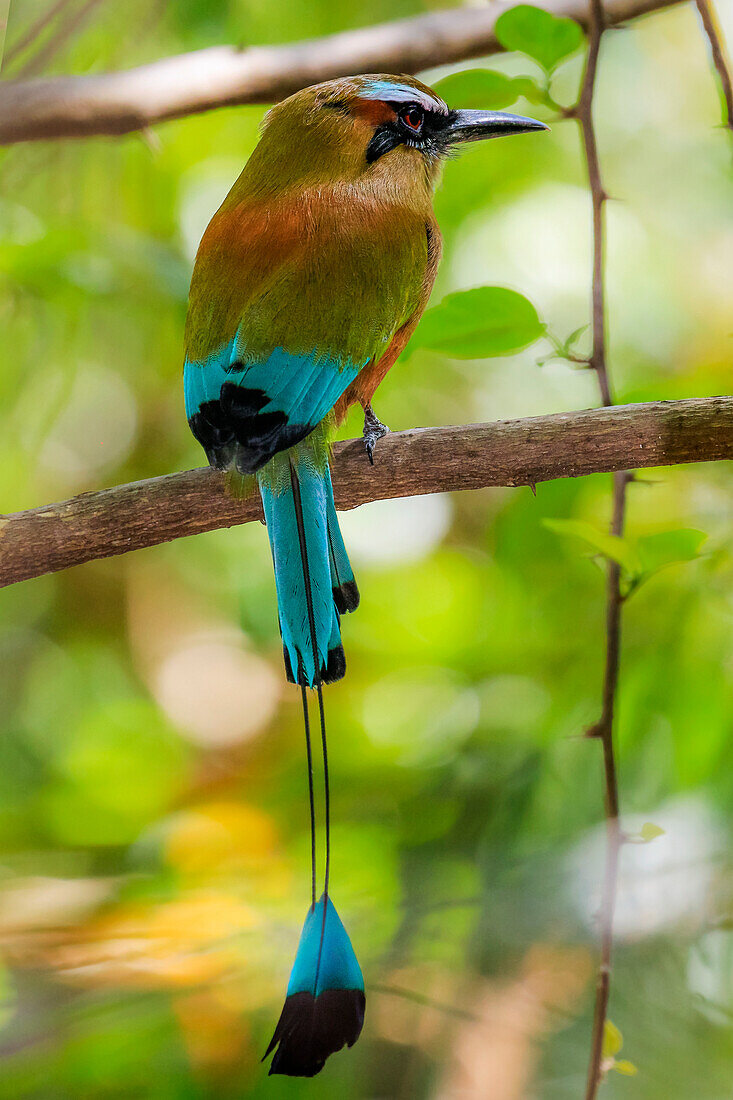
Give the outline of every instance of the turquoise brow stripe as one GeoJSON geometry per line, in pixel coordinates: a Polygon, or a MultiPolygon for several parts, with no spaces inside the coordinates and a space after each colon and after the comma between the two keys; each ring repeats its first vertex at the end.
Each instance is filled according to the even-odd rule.
{"type": "Polygon", "coordinates": [[[426,94],[418,89],[408,85],[394,83],[386,81],[376,81],[365,85],[359,94],[362,98],[381,99],[399,98],[407,101],[420,102],[426,109],[443,113],[447,113],[447,108],[443,102],[426,94]]]}

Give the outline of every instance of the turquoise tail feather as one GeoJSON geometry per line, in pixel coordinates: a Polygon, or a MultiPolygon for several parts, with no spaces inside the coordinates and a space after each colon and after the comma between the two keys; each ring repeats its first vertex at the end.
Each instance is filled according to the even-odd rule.
{"type": "Polygon", "coordinates": [[[358,593],[338,526],[328,463],[314,463],[305,449],[294,448],[290,459],[299,490],[306,560],[303,561],[293,485],[289,477],[260,477],[259,484],[274,564],[280,625],[287,673],[290,680],[313,687],[318,680],[327,683],[340,679],[345,673],[345,660],[341,639],[339,616],[341,610],[351,610],[358,602],[358,593]],[[309,620],[308,594],[313,610],[313,631],[309,620]],[[312,652],[314,634],[317,653],[312,652]]]}
{"type": "Polygon", "coordinates": [[[325,894],[308,912],[289,982],[284,1007],[264,1058],[275,1051],[269,1073],[310,1078],[320,1072],[328,1057],[346,1046],[351,1047],[358,1039],[363,1026],[366,1000],[362,973],[348,935],[330,899],[325,894]]]}
{"type": "Polygon", "coordinates": [[[331,900],[324,894],[309,911],[305,921],[287,989],[287,996],[301,992],[311,992],[315,997],[330,989],[351,989],[364,990],[363,976],[349,937],[331,900]]]}
{"type": "Polygon", "coordinates": [[[339,613],[352,612],[358,608],[360,596],[342,536],[335,507],[332,484],[329,475],[326,488],[327,494],[327,530],[333,599],[339,613]]]}

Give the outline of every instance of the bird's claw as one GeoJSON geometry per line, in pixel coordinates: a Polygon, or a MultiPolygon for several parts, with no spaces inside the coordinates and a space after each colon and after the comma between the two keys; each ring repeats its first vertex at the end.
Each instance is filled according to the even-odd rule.
{"type": "Polygon", "coordinates": [[[373,456],[376,443],[389,432],[389,428],[380,421],[374,413],[370,404],[364,407],[364,417],[363,438],[366,451],[370,464],[374,464],[373,456]]]}

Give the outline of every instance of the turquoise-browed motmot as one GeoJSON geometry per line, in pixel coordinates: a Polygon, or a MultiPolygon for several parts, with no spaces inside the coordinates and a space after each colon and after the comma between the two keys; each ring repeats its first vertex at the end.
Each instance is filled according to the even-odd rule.
{"type": "Polygon", "coordinates": [[[359,594],[338,525],[329,468],[329,436],[354,402],[364,407],[364,440],[370,461],[376,441],[386,430],[371,411],[372,394],[406,345],[429,299],[441,253],[441,238],[431,204],[443,159],[461,143],[547,128],[531,119],[499,112],[452,110],[427,86],[408,76],[367,75],[335,80],[302,90],[270,109],[258,145],[202,237],[193,274],[186,328],[185,399],[188,422],[213,467],[255,476],[262,500],[274,564],[280,626],[287,676],[301,685],[306,729],[313,831],[313,791],[306,686],[318,690],[326,783],[326,870],[323,897],[316,903],[314,861],[312,901],[291,976],[286,1003],[268,1051],[275,1050],[270,1072],[309,1076],[319,1072],[330,1053],[355,1042],[361,1031],[365,1003],[363,979],[348,937],[328,896],[329,818],[325,732],[321,686],[345,675],[339,616],[358,606],[359,594]]]}

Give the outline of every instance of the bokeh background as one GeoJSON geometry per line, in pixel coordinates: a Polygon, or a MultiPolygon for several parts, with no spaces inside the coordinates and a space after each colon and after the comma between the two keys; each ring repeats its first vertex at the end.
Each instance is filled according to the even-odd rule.
{"type": "MultiPolygon", "coordinates": [[[[606,528],[611,478],[602,476],[537,486],[380,502],[342,517],[362,593],[362,608],[344,624],[349,676],[328,691],[334,807],[333,893],[366,972],[368,1005],[364,1037],[312,1082],[270,1078],[259,1062],[279,1012],[309,893],[306,785],[298,692],[283,681],[268,542],[260,525],[220,531],[23,583],[0,595],[0,1098],[404,1098],[558,1099],[581,1095],[589,1046],[603,841],[600,751],[580,735],[598,717],[604,642],[604,577],[588,546],[544,522],[573,519],[606,528]]],[[[0,200],[0,508],[19,510],[95,488],[202,464],[184,419],[181,380],[182,336],[190,268],[200,234],[254,146],[263,109],[239,107],[167,124],[146,135],[11,147],[3,152],[0,200]]],[[[702,533],[695,559],[657,571],[626,605],[618,720],[621,796],[627,830],[654,823],[664,834],[623,849],[611,1013],[637,1075],[610,1074],[603,1095],[648,1100],[726,1100],[733,1086],[733,883],[730,856],[733,739],[733,475],[725,464],[647,472],[629,491],[629,539],[689,528],[702,533]]],[[[606,36],[595,108],[607,188],[611,367],[619,401],[730,393],[733,343],[731,153],[713,73],[693,5],[686,4],[606,36]]],[[[447,166],[436,206],[447,247],[433,302],[451,291],[491,283],[521,290],[559,340],[588,321],[589,203],[576,124],[561,121],[551,132],[473,147],[447,166]]],[[[423,11],[419,0],[371,0],[355,7],[332,0],[179,0],[171,4],[100,2],[40,72],[105,71],[220,42],[276,43],[423,11]]],[[[512,357],[467,362],[419,349],[392,370],[374,406],[392,429],[548,413],[597,403],[595,378],[549,355],[545,339],[512,357]]],[[[573,101],[583,61],[579,53],[557,71],[551,89],[562,103],[573,101]]],[[[44,7],[26,0],[10,5],[10,44],[44,7]]],[[[508,54],[483,64],[504,74],[533,75],[530,59],[508,54]]],[[[733,4],[717,0],[723,26],[733,32],[733,4]]],[[[548,111],[520,100],[516,108],[550,119],[548,111]]],[[[18,76],[33,51],[2,71],[18,76]]]]}

